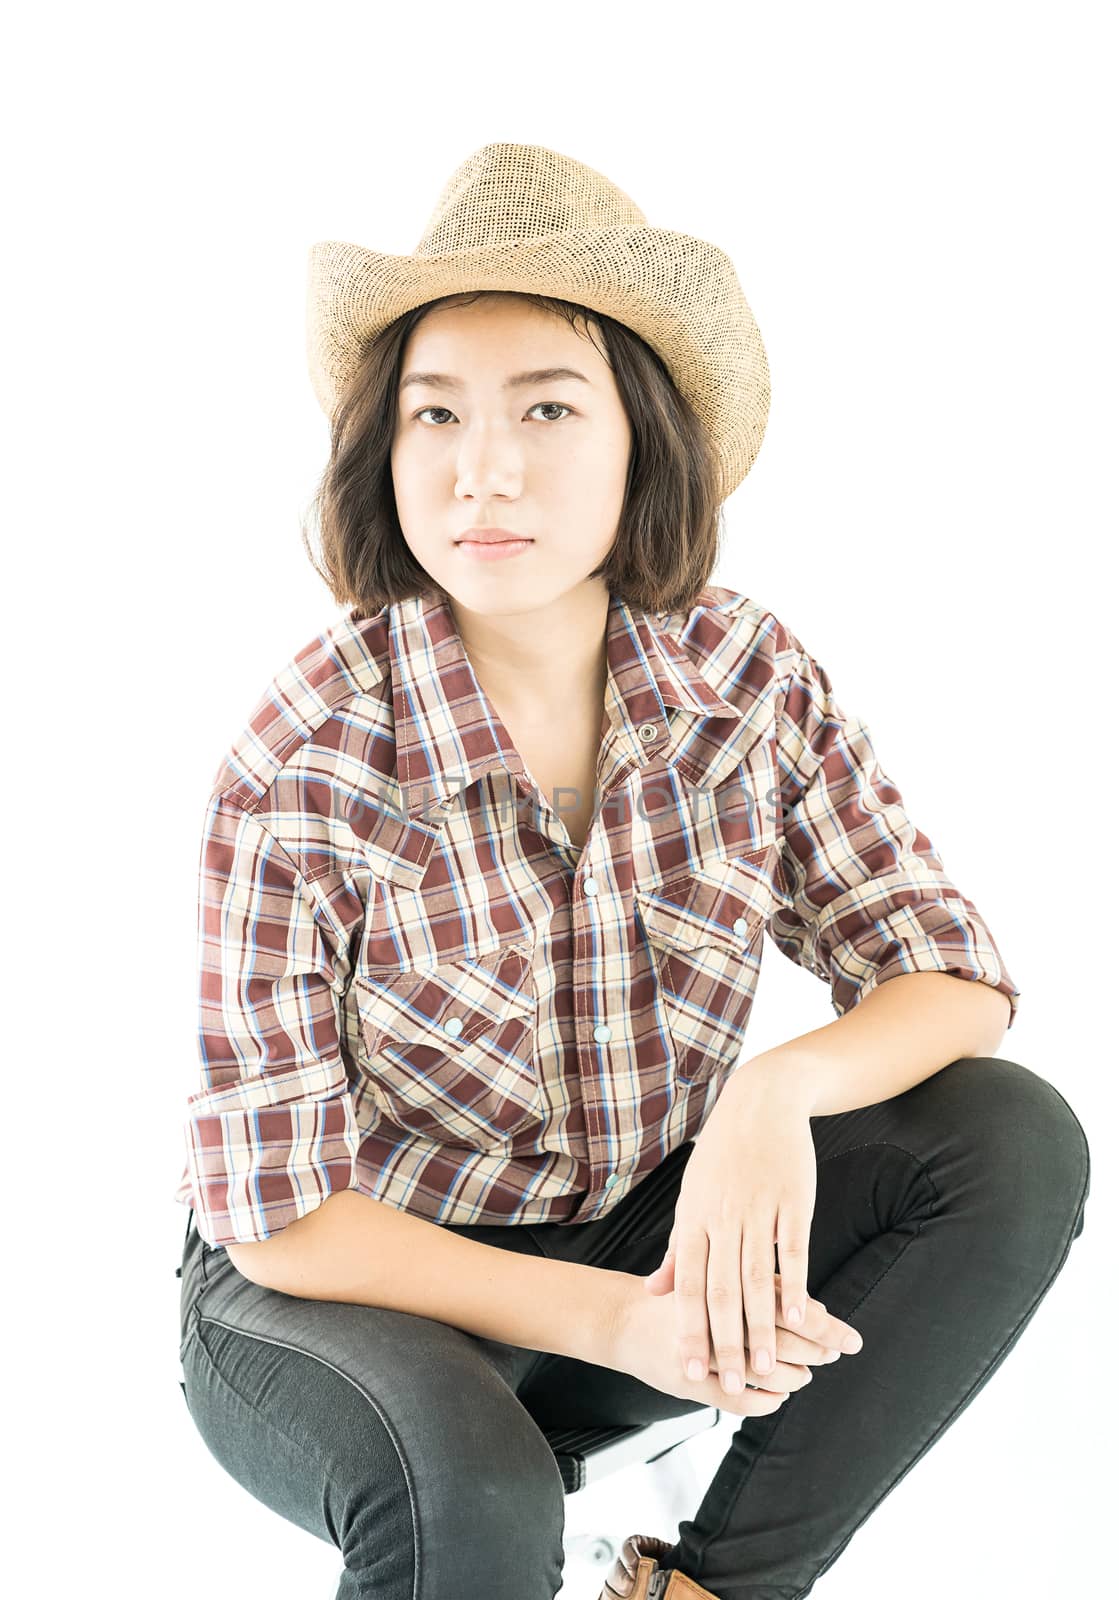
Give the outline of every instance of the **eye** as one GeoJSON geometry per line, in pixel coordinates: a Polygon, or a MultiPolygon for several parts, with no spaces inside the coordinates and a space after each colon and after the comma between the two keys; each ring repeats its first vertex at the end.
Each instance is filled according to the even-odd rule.
{"type": "MultiPolygon", "coordinates": [[[[573,408],[557,402],[538,402],[529,410],[535,410],[541,407],[547,407],[567,413],[573,412],[573,408]]],[[[449,416],[455,415],[446,408],[437,406],[428,406],[414,413],[414,420],[419,420],[426,412],[442,412],[449,416]]],[[[548,421],[563,419],[550,419],[544,419],[548,421]]]]}

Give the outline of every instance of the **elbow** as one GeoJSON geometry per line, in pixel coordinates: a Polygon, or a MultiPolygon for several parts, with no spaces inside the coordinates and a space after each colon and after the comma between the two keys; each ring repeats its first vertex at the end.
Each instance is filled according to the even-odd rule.
{"type": "MultiPolygon", "coordinates": [[[[263,1240],[237,1241],[225,1246],[230,1258],[237,1270],[248,1280],[261,1287],[292,1293],[292,1285],[304,1277],[308,1258],[329,1249],[331,1239],[336,1231],[338,1214],[352,1214],[352,1201],[340,1199],[341,1195],[352,1196],[357,1192],[345,1189],[332,1192],[313,1209],[285,1223],[263,1240]]],[[[359,1215],[364,1216],[370,1203],[359,1197],[359,1215]]]]}
{"type": "Polygon", "coordinates": [[[971,1058],[987,1058],[994,1057],[1007,1033],[1012,1013],[1011,1002],[1006,994],[988,985],[979,983],[975,985],[976,991],[982,993],[984,997],[982,1006],[983,1016],[973,1041],[973,1047],[968,1053],[971,1058]]]}
{"type": "Polygon", "coordinates": [[[238,1272],[248,1280],[260,1287],[274,1288],[273,1273],[277,1253],[275,1247],[279,1235],[274,1235],[263,1241],[235,1242],[225,1246],[227,1254],[238,1272]]]}

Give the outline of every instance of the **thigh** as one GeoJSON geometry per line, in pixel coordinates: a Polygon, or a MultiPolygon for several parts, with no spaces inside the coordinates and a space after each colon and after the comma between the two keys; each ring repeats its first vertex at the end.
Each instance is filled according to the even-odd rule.
{"type": "Polygon", "coordinates": [[[899,1096],[848,1112],[812,1119],[819,1179],[812,1232],[809,1286],[822,1284],[861,1246],[905,1221],[915,1232],[932,1221],[938,1230],[955,1225],[970,1251],[987,1253],[1007,1274],[1019,1267],[1040,1280],[1049,1278],[1081,1230],[1090,1177],[1090,1156],[1085,1132],[1067,1101],[1050,1082],[1027,1067],[1006,1058],[970,1057],[954,1061],[899,1096]]]}
{"type": "MultiPolygon", "coordinates": [[[[814,1296],[840,1266],[867,1241],[898,1226],[899,1219],[943,1214],[950,1205],[974,1221],[973,1235],[988,1234],[1001,1253],[1037,1258],[1044,1272],[1081,1231],[1090,1178],[1090,1155],[1085,1132],[1068,1102],[1048,1080],[1012,1059],[971,1057],[956,1060],[897,1097],[842,1113],[810,1118],[817,1165],[817,1184],[810,1243],[808,1289],[814,1296]]],[[[530,1230],[546,1252],[642,1276],[661,1262],[674,1221],[680,1186],[695,1145],[691,1141],[676,1150],[606,1218],[573,1229],[555,1225],[530,1230]]],[[[781,1266],[775,1245],[774,1269],[781,1266]]]]}
{"type": "Polygon", "coordinates": [[[182,1353],[187,1407],[210,1452],[244,1488],[287,1519],[339,1547],[357,1586],[347,1592],[422,1600],[451,1593],[468,1596],[498,1591],[501,1564],[515,1559],[525,1575],[525,1593],[551,1597],[562,1580],[563,1481],[547,1441],[517,1398],[514,1387],[536,1353],[480,1339],[441,1322],[388,1309],[298,1298],[263,1288],[240,1275],[224,1250],[212,1250],[194,1235],[184,1248],[182,1353]]]}

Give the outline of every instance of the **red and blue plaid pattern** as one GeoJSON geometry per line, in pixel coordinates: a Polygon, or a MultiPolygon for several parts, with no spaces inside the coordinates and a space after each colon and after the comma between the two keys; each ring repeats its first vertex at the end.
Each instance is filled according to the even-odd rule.
{"type": "Polygon", "coordinates": [[[319,1205],[332,1190],[349,1187],[438,1223],[582,1223],[603,1215],[683,1141],[694,1138],[743,1053],[764,936],[828,984],[837,1016],[894,974],[930,970],[988,983],[1010,997],[1012,1026],[1019,994],[976,907],[959,892],[878,762],[865,724],[841,710],[827,673],[773,615],[732,590],[709,585],[689,611],[655,616],[611,597],[607,623],[607,731],[598,756],[598,810],[582,851],[524,765],[471,668],[446,597],[432,593],[358,621],[347,611],[278,673],[217,772],[205,813],[199,872],[200,1088],[187,1101],[185,1168],[175,1199],[194,1208],[200,1234],[213,1246],[264,1239],[319,1205]]]}

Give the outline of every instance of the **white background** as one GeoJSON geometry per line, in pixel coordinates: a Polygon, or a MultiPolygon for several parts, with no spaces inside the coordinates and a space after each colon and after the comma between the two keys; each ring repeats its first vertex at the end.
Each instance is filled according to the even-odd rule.
{"type": "MultiPolygon", "coordinates": [[[[243,5],[43,6],[9,26],[5,96],[6,595],[8,948],[6,1455],[16,1475],[4,1561],[28,1564],[20,1591],[62,1596],[104,1586],[120,1597],[333,1596],[338,1554],[256,1502],[215,1463],[193,1427],[177,1383],[182,1103],[196,1084],[194,895],[203,804],[220,758],[273,673],[337,614],[298,535],[329,441],[303,365],[307,248],[323,237],[410,252],[450,171],[490,140],[545,144],[603,171],[635,199],[652,223],[716,240],[733,259],[770,355],[774,397],[761,456],[726,508],[729,536],[714,580],[754,596],[794,629],[870,727],[885,770],[993,930],[1024,997],[1001,1052],[1058,1085],[1087,1130],[1094,1166],[1085,1231],[1010,1358],[942,1439],[884,1501],[814,1591],[828,1600],[1103,1593],[1110,1559],[1115,1188],[1110,1157],[1114,1088],[1116,362],[1113,54],[1103,5],[694,4],[662,12],[630,7],[243,5]]],[[[833,1018],[825,986],[769,948],[752,1028],[759,1050],[833,1018]]],[[[639,1474],[589,1518],[621,1533],[647,1528],[639,1474]]],[[[695,1456],[712,1473],[728,1437],[695,1456]]]]}

